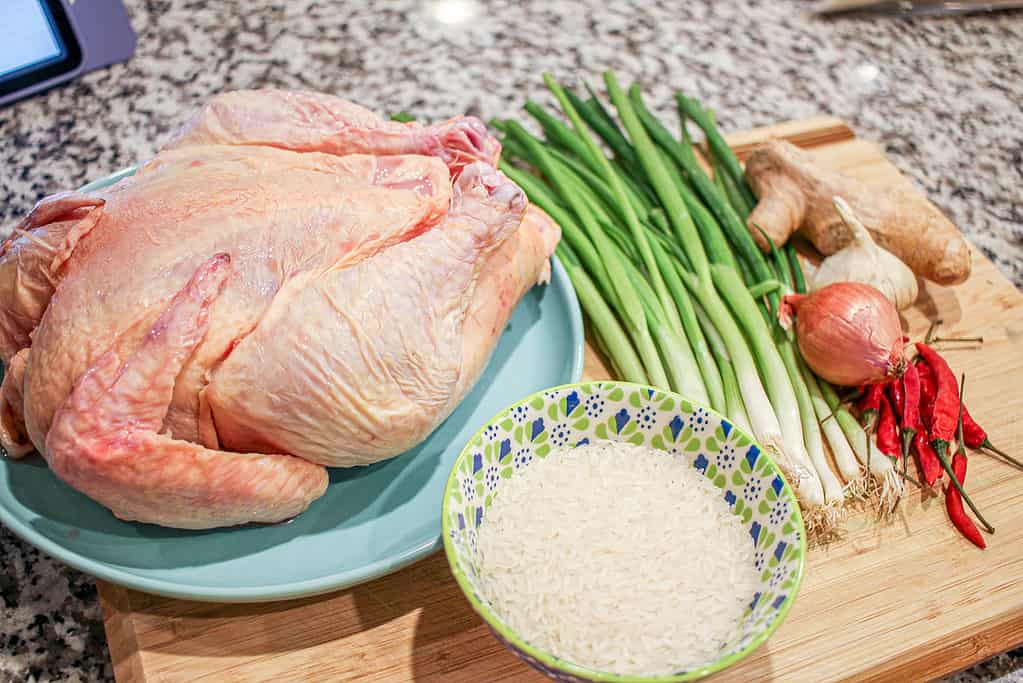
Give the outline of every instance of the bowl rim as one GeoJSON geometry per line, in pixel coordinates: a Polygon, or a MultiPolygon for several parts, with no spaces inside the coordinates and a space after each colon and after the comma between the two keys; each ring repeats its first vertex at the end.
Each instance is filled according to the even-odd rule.
{"type": "Polygon", "coordinates": [[[698,401],[693,401],[677,393],[644,384],[614,380],[584,380],[539,390],[511,404],[480,426],[453,462],[444,490],[441,509],[442,519],[442,542],[448,565],[459,587],[473,608],[486,624],[508,643],[545,665],[587,679],[604,683],[680,683],[701,679],[731,666],[744,659],[766,642],[786,618],[801,588],[805,573],[807,538],[803,516],[794,491],[775,461],[753,436],[720,413],[698,401]],[[515,408],[549,392],[592,385],[630,389],[644,389],[658,392],[699,407],[729,424],[749,438],[781,479],[783,484],[779,498],[783,497],[794,507],[800,551],[794,586],[786,601],[772,622],[758,634],[743,649],[685,673],[650,676],[622,674],[591,669],[560,658],[529,643],[499,617],[496,612],[478,598],[468,578],[458,562],[452,537],[449,510],[450,495],[457,484],[458,469],[476,441],[486,429],[515,408]]]}

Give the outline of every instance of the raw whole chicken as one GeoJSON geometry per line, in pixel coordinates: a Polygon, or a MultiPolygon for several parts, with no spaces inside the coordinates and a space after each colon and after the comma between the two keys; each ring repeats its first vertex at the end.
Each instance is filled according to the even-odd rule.
{"type": "Polygon", "coordinates": [[[477,119],[462,117],[431,126],[383,121],[367,110],[332,96],[264,90],[227,93],[206,104],[171,144],[129,178],[99,192],[59,194],[41,201],[0,248],[0,355],[7,369],[0,392],[0,440],[12,458],[37,450],[61,479],[106,506],[118,517],[187,529],[286,520],[304,510],[328,486],[325,468],[368,464],[400,454],[420,442],[453,410],[479,377],[515,305],[529,288],[549,277],[548,259],[561,233],[495,166],[501,147],[477,119]]]}

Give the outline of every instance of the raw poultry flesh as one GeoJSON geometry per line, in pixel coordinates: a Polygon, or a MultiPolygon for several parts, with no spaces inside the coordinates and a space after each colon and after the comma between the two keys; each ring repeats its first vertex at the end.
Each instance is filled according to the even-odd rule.
{"type": "Polygon", "coordinates": [[[0,440],[13,458],[38,450],[61,479],[108,507],[120,518],[191,529],[282,520],[300,513],[327,488],[326,466],[361,466],[400,454],[421,441],[453,410],[479,377],[516,303],[529,288],[549,275],[548,259],[560,236],[557,226],[494,167],[501,148],[478,120],[462,116],[430,127],[386,121],[342,99],[309,93],[245,91],[220,95],[202,109],[168,147],[124,181],[98,192],[60,194],[42,200],[0,248],[0,355],[7,370],[0,393],[0,440]]]}

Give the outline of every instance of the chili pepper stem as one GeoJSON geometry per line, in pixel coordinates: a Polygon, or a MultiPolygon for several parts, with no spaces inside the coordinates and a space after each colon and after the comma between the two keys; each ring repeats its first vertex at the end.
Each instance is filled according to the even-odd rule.
{"type": "Polygon", "coordinates": [[[986,438],[985,441],[980,445],[980,449],[1000,456],[1010,463],[1018,468],[1023,469],[1023,462],[1020,461],[997,448],[986,438]]]}
{"type": "Polygon", "coordinates": [[[982,336],[972,337],[957,337],[945,338],[936,336],[931,338],[931,343],[977,343],[982,344],[984,340],[982,336]]]}
{"type": "Polygon", "coordinates": [[[964,410],[965,382],[965,372],[961,377],[959,388],[959,405],[957,417],[956,434],[956,454],[961,454],[965,457],[965,441],[964,418],[963,420],[964,410]]]}
{"type": "Polygon", "coordinates": [[[908,481],[916,486],[921,489],[924,488],[923,484],[910,475],[904,470],[901,474],[904,480],[908,481]]]}
{"type": "Polygon", "coordinates": [[[983,516],[966,492],[959,480],[955,476],[948,459],[947,454],[948,443],[937,439],[934,443],[934,450],[942,466],[950,478],[952,483],[988,533],[994,533],[995,529],[983,516]]]}
{"type": "Polygon", "coordinates": [[[927,331],[924,338],[924,344],[930,344],[937,329],[939,325],[943,324],[943,319],[937,319],[932,322],[927,331]]]}

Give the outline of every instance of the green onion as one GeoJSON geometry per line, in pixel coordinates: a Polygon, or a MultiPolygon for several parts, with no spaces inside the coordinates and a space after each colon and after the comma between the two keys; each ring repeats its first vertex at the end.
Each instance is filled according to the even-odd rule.
{"type": "Polygon", "coordinates": [[[604,76],[610,97],[618,112],[624,126],[631,138],[644,171],[663,207],[670,223],[675,230],[676,235],[686,249],[695,268],[697,277],[703,282],[709,282],[708,262],[695,225],[682,199],[675,190],[673,183],[653,144],[611,72],[605,72],[604,76]]]}
{"type": "MultiPolygon", "coordinates": [[[[682,199],[700,234],[705,236],[704,245],[710,262],[726,265],[732,268],[737,268],[737,263],[720,227],[715,219],[686,184],[681,175],[677,173],[669,173],[677,192],[682,199]]],[[[662,162],[665,168],[673,168],[674,165],[663,150],[658,150],[662,158],[662,162]]]]}
{"type": "Polygon", "coordinates": [[[808,502],[816,501],[821,505],[824,501],[822,483],[814,469],[806,452],[800,407],[790,376],[778,348],[774,345],[771,333],[764,320],[756,308],[735,271],[721,266],[712,266],[712,272],[716,286],[731,307],[736,318],[743,326],[747,341],[754,350],[781,428],[785,450],[796,466],[798,474],[802,480],[798,485],[801,489],[805,486],[809,487],[804,493],[808,502]]]}
{"type": "Polygon", "coordinates": [[[756,206],[756,199],[746,183],[743,170],[731,149],[720,133],[711,115],[703,109],[697,101],[687,97],[681,93],[677,93],[676,97],[680,111],[684,116],[694,121],[703,131],[713,155],[721,161],[728,174],[748,205],[756,206]]]}
{"type": "MultiPolygon", "coordinates": [[[[613,192],[607,182],[576,158],[567,156],[554,149],[554,155],[567,166],[571,168],[583,181],[604,199],[605,203],[610,202],[614,204],[613,208],[621,220],[625,220],[624,212],[614,200],[613,192]]],[[[631,204],[637,216],[641,221],[646,220],[648,213],[648,207],[644,199],[630,184],[625,183],[625,190],[631,204]]]]}
{"type": "Polygon", "coordinates": [[[806,453],[821,482],[826,502],[841,505],[844,498],[843,487],[827,462],[821,431],[810,392],[799,368],[799,360],[792,344],[778,326],[775,340],[791,384],[794,389],[800,417],[806,453]]]}
{"type": "MultiPolygon", "coordinates": [[[[693,295],[701,302],[715,327],[722,336],[737,366],[739,380],[746,383],[744,395],[749,415],[759,438],[781,450],[790,462],[789,470],[809,482],[804,491],[810,504],[821,504],[825,500],[818,480],[804,455],[802,433],[797,404],[777,351],[770,343],[770,334],[761,340],[754,335],[746,339],[757,349],[758,359],[765,353],[772,353],[777,363],[766,362],[764,379],[767,383],[766,395],[748,349],[742,341],[742,335],[715,292],[716,278],[712,281],[707,256],[690,215],[676,192],[660,156],[633,108],[630,99],[625,96],[611,72],[606,72],[605,79],[609,94],[632,141],[647,177],[661,201],[680,241],[693,265],[700,291],[693,295]],[[732,352],[733,345],[746,351],[732,352]]],[[[732,311],[747,327],[751,324],[746,318],[752,308],[758,322],[764,322],[745,289],[740,282],[739,287],[721,295],[730,304],[738,307],[732,311]]],[[[714,266],[724,273],[735,274],[730,267],[714,266]]],[[[712,242],[719,236],[705,233],[704,238],[712,242]]]]}
{"type": "Polygon", "coordinates": [[[863,471],[856,459],[847,437],[824,397],[818,380],[806,364],[800,359],[800,369],[809,392],[816,416],[829,445],[839,471],[844,479],[857,491],[863,478],[863,471]]]}
{"type": "Polygon", "coordinates": [[[745,198],[736,186],[730,175],[728,175],[720,158],[715,155],[712,160],[712,168],[714,172],[714,180],[720,191],[725,195],[736,214],[745,221],[752,211],[753,207],[747,204],[745,198]]]}
{"type": "MultiPolygon", "coordinates": [[[[656,238],[649,241],[659,268],[675,301],[700,374],[703,379],[704,388],[711,407],[719,411],[726,410],[726,404],[722,379],[718,371],[717,365],[705,338],[704,331],[697,318],[694,305],[664,242],[656,238]]],[[[641,260],[633,244],[622,230],[616,226],[609,224],[603,226],[621,250],[637,265],[641,264],[641,260]]]]}
{"type": "MultiPolygon", "coordinates": [[[[577,157],[568,154],[553,146],[547,149],[553,157],[573,171],[590,188],[601,196],[610,207],[624,219],[624,214],[617,205],[610,187],[606,181],[588,165],[577,157]]],[[[519,126],[508,131],[509,135],[505,139],[506,152],[535,165],[528,151],[521,142],[522,136],[529,136],[538,142],[542,142],[529,134],[523,127],[519,126]]],[[[634,210],[642,221],[647,214],[648,206],[645,196],[637,189],[633,180],[632,184],[626,183],[625,189],[634,210]]],[[[632,180],[627,176],[620,176],[625,180],[632,180]]]]}
{"type": "Polygon", "coordinates": [[[564,242],[555,249],[575,289],[581,305],[590,321],[599,332],[599,336],[606,348],[605,351],[612,361],[619,376],[627,381],[646,384],[648,380],[640,360],[629,343],[625,332],[592,281],[581,266],[578,260],[564,242]]]}
{"type": "MultiPolygon", "coordinates": [[[[650,286],[636,267],[631,267],[630,275],[642,301],[649,325],[662,356],[670,379],[669,388],[699,403],[707,404],[709,399],[693,354],[687,341],[674,333],[667,323],[663,311],[659,309],[657,300],[650,286]]],[[[627,258],[622,255],[627,263],[627,258]]]]}
{"type": "MultiPolygon", "coordinates": [[[[659,246],[674,251],[676,258],[676,272],[694,298],[693,303],[702,302],[707,314],[710,324],[721,337],[723,343],[729,350],[730,366],[734,368],[737,380],[742,387],[742,393],[753,432],[763,444],[782,452],[787,450],[783,443],[782,432],[773,408],[767,397],[750,350],[741,332],[713,289],[707,291],[683,264],[687,258],[684,251],[661,234],[650,232],[659,246]]],[[[785,452],[780,459],[780,464],[790,472],[798,471],[797,463],[785,452]]],[[[762,317],[755,315],[762,325],[762,317]]],[[[724,383],[724,372],[719,363],[724,383]]],[[[742,299],[744,294],[736,293],[742,299]]],[[[658,215],[652,212],[652,218],[658,215]]]]}
{"type": "Polygon", "coordinates": [[[652,281],[653,288],[667,316],[668,323],[680,337],[684,332],[676,309],[672,304],[671,298],[662,277],[657,269],[645,232],[642,228],[628,200],[623,184],[607,159],[589,134],[582,120],[556,81],[548,74],[544,75],[545,82],[560,104],[564,112],[572,123],[578,137],[582,139],[593,159],[598,159],[604,169],[604,175],[608,180],[626,216],[626,223],[643,259],[646,270],[652,281]]]}
{"type": "Polygon", "coordinates": [[[870,452],[877,449],[859,423],[842,404],[833,387],[827,382],[819,381],[821,391],[828,406],[846,436],[851,447],[862,465],[869,470],[870,474],[880,481],[882,486],[881,498],[882,506],[892,509],[904,491],[904,485],[897,471],[888,457],[870,457],[870,452]]]}
{"type": "Polygon", "coordinates": [[[784,287],[783,283],[775,279],[770,279],[763,282],[757,283],[748,288],[749,295],[754,299],[759,299],[764,296],[773,292],[781,291],[784,287]]]}
{"type": "MultiPolygon", "coordinates": [[[[751,355],[742,338],[741,333],[718,296],[711,280],[708,260],[695,226],[683,202],[679,197],[656,149],[611,72],[606,72],[604,77],[610,96],[632,141],[645,172],[662,204],[673,227],[694,268],[699,290],[694,295],[702,304],[714,326],[722,336],[736,365],[738,377],[743,386],[747,409],[756,433],[764,444],[784,450],[784,432],[778,425],[778,417],[764,390],[751,355]]],[[[790,459],[800,457],[791,453],[784,453],[790,459]]]]}
{"type": "Polygon", "coordinates": [[[727,408],[726,403],[723,382],[702,329],[698,321],[693,303],[667,252],[659,240],[654,239],[650,242],[657,264],[676,303],[683,326],[697,363],[711,407],[721,412],[727,408]]]}
{"type": "MultiPolygon", "coordinates": [[[[852,488],[855,494],[859,495],[864,481],[864,471],[858,463],[846,431],[841,423],[850,421],[855,422],[845,409],[841,408],[844,416],[839,419],[823,393],[823,387],[832,388],[823,380],[819,380],[813,373],[798,352],[798,348],[792,345],[799,369],[809,394],[817,420],[828,443],[839,472],[852,488]]],[[[788,260],[787,271],[791,273],[791,285],[800,293],[805,293],[805,284],[802,267],[794,248],[788,243],[784,250],[788,260]]],[[[855,430],[850,428],[849,433],[855,434],[855,430]]],[[[791,336],[789,342],[791,346],[791,336]]]]}
{"type": "MultiPolygon", "coordinates": [[[[494,126],[504,132],[506,158],[516,158],[541,172],[542,180],[504,162],[500,167],[561,225],[565,239],[558,252],[578,291],[595,339],[618,375],[671,388],[723,412],[737,425],[751,430],[761,444],[776,452],[776,461],[793,482],[801,503],[813,507],[843,500],[842,484],[827,464],[823,437],[831,444],[843,474],[859,477],[855,439],[846,433],[847,411],[829,406],[828,385],[818,382],[799,357],[794,341],[756,303],[766,297],[776,309],[780,295],[804,284],[790,247],[769,262],[756,246],[745,221],[754,200],[735,156],[726,147],[711,114],[681,95],[682,139],[677,141],[646,108],[637,87],[624,92],[610,71],[603,77],[617,120],[587,84],[590,99],[584,100],[545,74],[544,79],[570,125],[531,101],[525,108],[539,123],[547,140],[537,139],[514,121],[497,121],[494,126]],[[712,151],[713,179],[702,168],[685,127],[687,117],[704,130],[712,151]],[[597,141],[605,142],[615,158],[606,156],[597,141]]],[[[869,469],[877,477],[885,459],[875,458],[869,469]]],[[[813,518],[831,522],[829,507],[813,518]]]]}
{"type": "Polygon", "coordinates": [[[732,245],[739,253],[739,261],[745,261],[754,276],[759,280],[767,279],[769,275],[764,259],[741,219],[735,213],[727,199],[716,187],[700,166],[690,144],[685,140],[681,143],[675,139],[646,108],[638,88],[630,89],[630,98],[644,126],[661,147],[685,172],[698,193],[704,200],[717,219],[732,245]]]}
{"type": "Polygon", "coordinates": [[[699,305],[694,303],[694,308],[699,322],[706,336],[709,345],[716,359],[721,378],[725,400],[725,413],[731,421],[742,429],[749,433],[753,432],[742,398],[741,392],[735,370],[723,341],[704,311],[699,305]]]}
{"type": "MultiPolygon", "coordinates": [[[[621,262],[617,257],[613,245],[582,198],[575,192],[570,180],[561,172],[543,146],[528,136],[523,136],[521,140],[538,164],[540,169],[551,183],[567,201],[576,215],[596,249],[608,282],[606,288],[614,291],[616,306],[643,362],[649,380],[659,386],[667,386],[668,380],[648,327],[641,303],[621,262]]],[[[508,124],[511,129],[519,125],[513,121],[508,124]]]]}
{"type": "Polygon", "coordinates": [[[533,101],[527,101],[524,108],[540,125],[546,137],[552,144],[571,151],[580,158],[586,161],[590,160],[590,152],[564,123],[560,121],[533,101]]]}
{"type": "Polygon", "coordinates": [[[603,115],[588,106],[569,89],[565,88],[563,91],[566,97],[582,118],[588,125],[608,146],[612,151],[616,160],[629,175],[636,175],[639,169],[638,162],[634,151],[629,143],[617,127],[609,123],[603,115]]]}
{"type": "MultiPolygon", "coordinates": [[[[841,505],[844,495],[841,484],[827,462],[818,417],[811,394],[800,367],[801,362],[791,335],[775,320],[770,327],[774,331],[775,342],[796,395],[807,454],[821,480],[826,500],[837,505],[841,505]]],[[[775,269],[782,281],[784,294],[791,292],[792,280],[788,262],[774,244],[768,240],[775,269]]]]}
{"type": "Polygon", "coordinates": [[[709,403],[709,397],[704,384],[700,380],[701,370],[687,341],[674,333],[666,323],[666,318],[653,291],[638,267],[641,261],[635,246],[621,230],[612,224],[602,222],[602,225],[620,251],[619,255],[626,268],[639,295],[647,317],[648,324],[656,340],[671,381],[669,388],[703,404],[709,403]]]}
{"type": "Polygon", "coordinates": [[[789,261],[790,269],[793,276],[793,286],[795,291],[801,294],[805,294],[807,290],[807,286],[801,264],[800,265],[798,254],[794,246],[790,243],[785,245],[784,250],[789,261]]]}
{"type": "MultiPolygon", "coordinates": [[[[547,151],[554,161],[565,174],[578,177],[571,179],[574,185],[582,188],[582,192],[588,195],[588,202],[592,207],[594,198],[599,198],[600,214],[605,215],[608,210],[621,214],[620,208],[606,183],[583,163],[554,147],[549,147],[547,151]]],[[[505,126],[507,134],[503,142],[506,154],[523,160],[536,167],[540,162],[529,152],[544,142],[531,135],[521,125],[505,126]],[[524,141],[528,136],[534,144],[527,145],[524,141]]],[[[642,209],[644,216],[646,209],[642,209]]]]}
{"type": "Polygon", "coordinates": [[[590,96],[586,104],[599,114],[604,120],[608,122],[611,127],[616,129],[620,133],[617,123],[600,100],[598,95],[588,82],[584,82],[584,86],[587,92],[590,96]]]}

